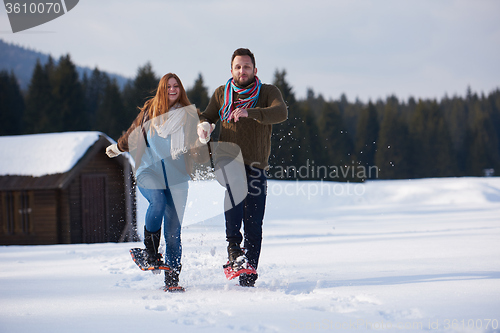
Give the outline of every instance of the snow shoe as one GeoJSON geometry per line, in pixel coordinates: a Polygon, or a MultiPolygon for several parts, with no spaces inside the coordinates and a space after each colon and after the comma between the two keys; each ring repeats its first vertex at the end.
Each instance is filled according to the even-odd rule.
{"type": "Polygon", "coordinates": [[[257,273],[255,269],[247,262],[241,265],[235,265],[235,264],[228,261],[223,267],[226,278],[230,280],[243,274],[245,274],[256,275],[257,273]]]}
{"type": "Polygon", "coordinates": [[[256,274],[256,270],[249,264],[244,252],[240,247],[239,244],[233,243],[228,244],[228,261],[223,267],[226,278],[230,280],[243,274],[256,274]]]}
{"type": "Polygon", "coordinates": [[[176,286],[168,287],[166,286],[162,289],[166,292],[178,293],[185,292],[185,288],[184,288],[180,286],[176,286]]]}
{"type": "Polygon", "coordinates": [[[161,258],[161,254],[155,254],[153,257],[147,250],[139,248],[133,248],[129,250],[133,260],[140,269],[144,271],[151,271],[155,274],[161,270],[170,270],[170,268],[164,264],[161,258]]]}
{"type": "Polygon", "coordinates": [[[149,232],[144,226],[144,241],[145,249],[134,248],[130,250],[131,255],[133,260],[140,268],[142,270],[152,271],[155,274],[159,274],[161,270],[168,270],[169,268],[163,263],[162,259],[162,255],[158,253],[158,249],[160,244],[161,233],[161,229],[155,232],[149,232]]]}

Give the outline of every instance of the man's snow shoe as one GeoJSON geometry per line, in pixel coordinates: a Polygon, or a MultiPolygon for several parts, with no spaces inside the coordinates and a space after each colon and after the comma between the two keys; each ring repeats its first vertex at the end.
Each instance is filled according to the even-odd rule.
{"type": "Polygon", "coordinates": [[[247,262],[245,264],[241,265],[235,265],[235,264],[228,261],[223,267],[226,278],[230,280],[243,274],[257,275],[257,273],[255,269],[247,262]]]}
{"type": "Polygon", "coordinates": [[[257,274],[256,270],[249,264],[247,259],[243,251],[238,244],[234,243],[228,244],[228,261],[223,267],[226,278],[230,280],[243,274],[257,274]]]}

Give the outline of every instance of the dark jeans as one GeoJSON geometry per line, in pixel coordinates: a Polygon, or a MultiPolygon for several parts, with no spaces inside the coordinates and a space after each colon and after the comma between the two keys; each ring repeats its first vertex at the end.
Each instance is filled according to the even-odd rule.
{"type": "MultiPolygon", "coordinates": [[[[248,189],[248,193],[245,199],[234,207],[225,212],[226,226],[226,240],[230,243],[235,243],[239,244],[244,240],[244,247],[247,251],[246,255],[250,264],[257,270],[260,255],[262,239],[262,230],[265,208],[267,192],[267,178],[264,170],[245,165],[248,189]],[[244,237],[240,232],[243,223],[244,237]]],[[[225,200],[229,200],[228,190],[226,190],[225,200]]]]}

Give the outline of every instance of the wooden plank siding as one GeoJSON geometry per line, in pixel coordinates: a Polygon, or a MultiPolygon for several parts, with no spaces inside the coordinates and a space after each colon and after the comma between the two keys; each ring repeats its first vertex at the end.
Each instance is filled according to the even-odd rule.
{"type": "Polygon", "coordinates": [[[70,186],[70,191],[69,200],[72,212],[71,217],[71,232],[76,234],[72,238],[76,243],[84,242],[82,223],[81,190],[81,177],[92,175],[105,175],[106,179],[106,197],[107,201],[106,208],[106,220],[109,224],[106,228],[107,234],[105,241],[110,242],[117,242],[120,238],[121,234],[125,227],[125,195],[124,190],[125,186],[124,181],[123,169],[119,163],[110,163],[110,159],[106,156],[103,148],[102,154],[96,154],[92,160],[81,170],[80,177],[75,177],[70,186]]]}
{"type": "Polygon", "coordinates": [[[21,245],[36,244],[53,244],[58,243],[58,234],[57,225],[53,222],[57,220],[57,215],[56,190],[40,190],[38,191],[26,191],[30,201],[30,207],[29,220],[27,228],[23,226],[21,203],[22,195],[20,191],[6,192],[1,192],[1,201],[2,213],[0,217],[1,228],[0,229],[0,244],[8,245],[15,244],[21,245]],[[7,206],[6,199],[10,193],[14,198],[14,229],[8,228],[8,220],[5,208],[7,206]]]}
{"type": "Polygon", "coordinates": [[[82,224],[82,239],[84,243],[100,243],[108,241],[108,231],[109,227],[107,215],[107,178],[105,174],[81,174],[81,202],[82,224]]]}
{"type": "Polygon", "coordinates": [[[29,242],[36,244],[52,244],[59,243],[57,224],[53,222],[57,221],[57,190],[40,190],[35,192],[34,197],[35,197],[33,211],[33,219],[34,231],[36,239],[36,242],[29,242]]]}

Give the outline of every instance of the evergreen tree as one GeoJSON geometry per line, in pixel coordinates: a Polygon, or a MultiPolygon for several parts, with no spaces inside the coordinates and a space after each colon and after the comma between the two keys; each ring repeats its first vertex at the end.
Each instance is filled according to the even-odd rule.
{"type": "Polygon", "coordinates": [[[411,167],[409,134],[407,124],[401,118],[398,112],[397,104],[388,100],[385,109],[380,127],[377,145],[377,151],[375,157],[376,164],[379,169],[379,177],[386,179],[397,179],[412,178],[411,167]]]}
{"type": "Polygon", "coordinates": [[[343,93],[342,95],[341,93],[340,99],[338,102],[338,107],[341,114],[342,115],[345,111],[348,106],[349,106],[349,102],[346,95],[343,93]]]}
{"type": "MultiPolygon", "coordinates": [[[[301,154],[298,156],[302,156],[301,161],[305,161],[302,164],[309,162],[312,165],[319,166],[328,164],[327,151],[322,147],[324,141],[319,128],[317,120],[314,116],[312,111],[304,104],[300,109],[300,116],[302,120],[301,128],[298,129],[303,136],[301,138],[301,154]]],[[[311,179],[317,179],[318,175],[311,175],[311,179]]],[[[327,177],[321,176],[325,178],[327,177]]]]}
{"type": "Polygon", "coordinates": [[[482,108],[480,102],[476,101],[472,109],[473,120],[467,134],[468,154],[466,170],[468,176],[479,176],[483,175],[483,170],[491,168],[499,170],[500,166],[500,160],[498,136],[495,130],[492,120],[492,116],[490,110],[482,108]]]}
{"type": "Polygon", "coordinates": [[[305,100],[299,102],[303,119],[307,130],[306,141],[310,156],[308,158],[316,163],[317,166],[326,165],[328,164],[328,153],[324,148],[324,139],[319,128],[319,122],[324,105],[326,102],[321,94],[317,96],[311,88],[307,88],[307,96],[305,100]]]}
{"type": "Polygon", "coordinates": [[[308,88],[307,90],[306,99],[302,104],[306,107],[311,111],[311,113],[315,119],[319,119],[325,101],[322,95],[315,96],[315,94],[312,88],[308,88]]]}
{"type": "MultiPolygon", "coordinates": [[[[302,161],[302,157],[300,156],[299,129],[297,128],[302,122],[299,113],[294,94],[291,87],[286,80],[286,70],[281,71],[276,70],[273,84],[278,87],[288,108],[288,120],[279,124],[273,125],[273,131],[271,143],[270,169],[270,175],[276,176],[277,172],[273,172],[273,168],[277,168],[274,170],[291,170],[298,167],[302,161]]],[[[293,174],[288,173],[278,178],[293,178],[293,174]]]]}
{"type": "Polygon", "coordinates": [[[83,89],[75,66],[72,62],[69,55],[61,57],[58,64],[54,70],[52,81],[52,91],[55,102],[55,110],[58,116],[54,117],[55,124],[54,131],[68,131],[89,130],[89,124],[88,116],[85,111],[83,89]]]}
{"type": "Polygon", "coordinates": [[[129,124],[125,129],[130,125],[137,116],[139,112],[138,107],[142,107],[147,99],[155,95],[158,84],[160,80],[153,71],[151,64],[148,62],[142,67],[138,68],[137,74],[133,81],[128,83],[125,87],[123,92],[124,100],[124,111],[122,115],[125,123],[129,124]]]}
{"type": "Polygon", "coordinates": [[[96,111],[96,130],[106,133],[109,136],[116,140],[122,135],[123,131],[126,131],[130,125],[130,123],[126,123],[122,115],[124,107],[122,97],[116,80],[110,80],[108,78],[102,93],[99,104],[96,111]]]}
{"type": "Polygon", "coordinates": [[[286,79],[286,70],[281,70],[283,71],[276,70],[274,75],[274,79],[273,84],[278,87],[281,92],[283,98],[285,102],[288,106],[292,106],[296,103],[296,99],[292,88],[286,79]]]}
{"type": "Polygon", "coordinates": [[[413,157],[413,175],[418,178],[431,177],[441,177],[453,175],[455,172],[456,160],[455,160],[448,128],[444,121],[444,117],[436,101],[429,102],[419,101],[409,127],[411,137],[413,157]]]}
{"type": "Polygon", "coordinates": [[[363,110],[367,107],[358,99],[353,103],[348,102],[345,95],[341,95],[342,99],[340,99],[345,101],[339,103],[339,107],[341,110],[341,115],[348,134],[351,138],[355,139],[357,136],[357,127],[358,119],[363,110]]]}
{"type": "MultiPolygon", "coordinates": [[[[490,93],[485,102],[487,106],[491,111],[490,111],[492,123],[494,130],[497,135],[497,141],[499,142],[498,151],[499,156],[500,154],[500,90],[497,89],[491,93],[490,93]]],[[[496,174],[500,173],[499,169],[496,174]]]]}
{"type": "Polygon", "coordinates": [[[42,133],[48,125],[49,119],[49,111],[53,106],[53,102],[51,98],[51,89],[48,74],[38,60],[37,60],[29,86],[26,98],[26,110],[24,117],[25,133],[42,133]]]}
{"type": "MultiPolygon", "coordinates": [[[[273,84],[278,87],[288,108],[288,120],[282,123],[273,126],[272,149],[272,154],[270,160],[271,167],[281,171],[286,170],[281,177],[290,179],[299,178],[312,178],[312,174],[298,173],[299,168],[310,165],[319,160],[322,160],[322,151],[320,146],[316,121],[310,110],[299,103],[297,101],[291,87],[286,79],[286,70],[281,71],[277,70],[273,84]]],[[[277,172],[273,173],[271,170],[271,175],[276,176],[277,172]]]]}
{"type": "Polygon", "coordinates": [[[466,147],[465,142],[469,120],[469,114],[467,105],[462,98],[455,97],[451,99],[443,99],[440,104],[440,106],[443,111],[446,123],[448,128],[453,150],[455,155],[456,165],[455,167],[456,171],[455,176],[460,176],[465,174],[466,163],[467,159],[467,151],[468,147],[466,147]]]}
{"type": "Polygon", "coordinates": [[[324,141],[323,147],[326,153],[327,162],[325,164],[338,170],[337,174],[334,176],[332,180],[353,180],[350,172],[348,172],[349,168],[353,168],[353,144],[341,115],[339,104],[334,102],[328,102],[324,104],[321,115],[319,130],[324,141]]]}
{"type": "Polygon", "coordinates": [[[106,73],[102,72],[96,67],[92,72],[90,79],[85,75],[83,79],[82,86],[84,92],[85,102],[85,113],[87,114],[89,122],[89,127],[94,130],[97,129],[97,121],[99,121],[96,117],[98,108],[102,102],[105,92],[105,90],[110,83],[109,77],[106,73]]]}
{"type": "Polygon", "coordinates": [[[209,101],[208,88],[204,85],[204,81],[201,72],[194,84],[194,86],[186,91],[188,97],[191,103],[194,104],[202,113],[208,105],[209,101]]]}
{"type": "Polygon", "coordinates": [[[22,133],[22,120],[25,107],[23,96],[22,96],[18,82],[13,72],[9,73],[3,69],[0,73],[0,135],[14,135],[22,133]]]}
{"type": "Polygon", "coordinates": [[[24,133],[45,133],[59,130],[55,127],[59,117],[56,107],[55,100],[53,95],[52,82],[51,78],[55,67],[53,60],[50,56],[49,59],[45,66],[42,66],[39,61],[37,61],[28,89],[26,97],[26,110],[24,118],[25,129],[24,133]]]}
{"type": "MultiPolygon", "coordinates": [[[[377,144],[379,129],[379,125],[377,111],[371,100],[367,107],[362,110],[357,123],[357,128],[356,151],[359,164],[364,167],[368,168],[375,165],[375,156],[377,149],[377,144]]],[[[376,176],[372,174],[371,177],[376,176]]]]}

